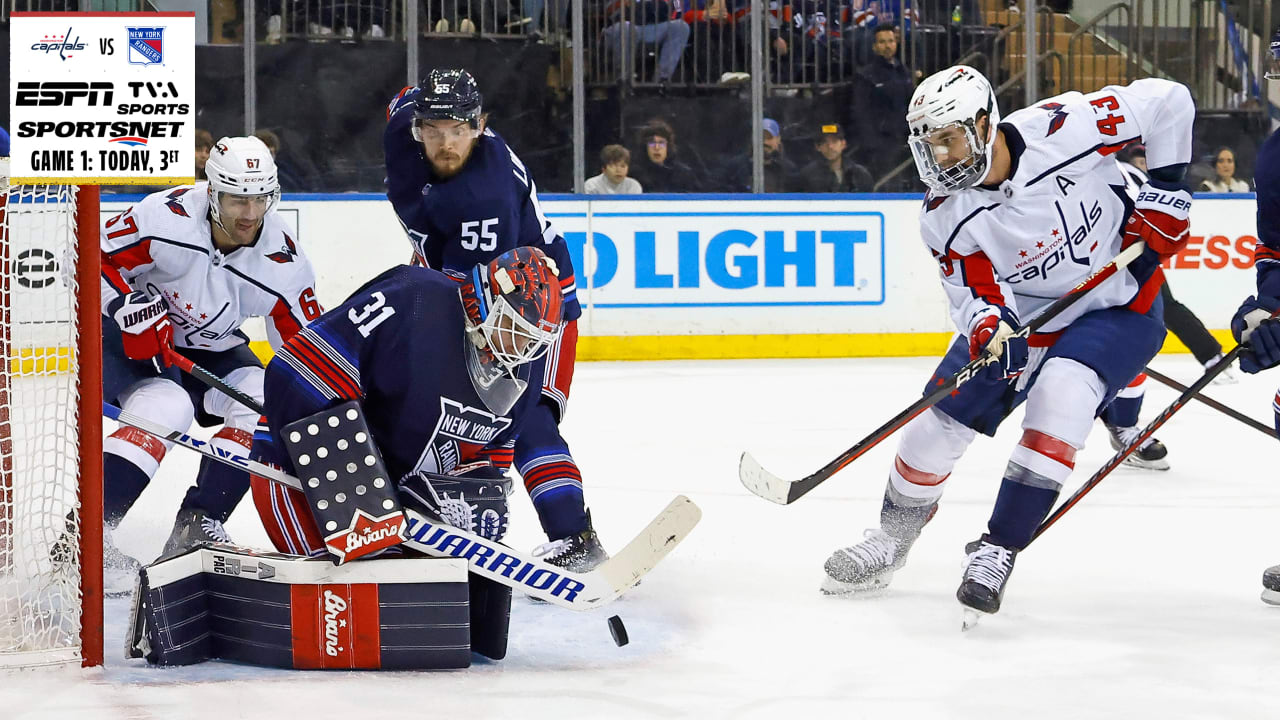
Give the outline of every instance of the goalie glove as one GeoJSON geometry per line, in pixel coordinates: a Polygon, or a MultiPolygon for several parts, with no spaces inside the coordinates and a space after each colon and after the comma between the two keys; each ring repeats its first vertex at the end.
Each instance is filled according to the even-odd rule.
{"type": "Polygon", "coordinates": [[[173,331],[167,315],[167,305],[163,298],[152,296],[144,292],[136,291],[118,297],[108,305],[108,313],[121,330],[123,349],[128,358],[141,361],[150,360],[159,372],[170,365],[167,354],[172,348],[173,331]]]}
{"type": "Polygon", "coordinates": [[[508,524],[508,509],[506,497],[512,483],[502,472],[487,463],[473,463],[457,468],[447,475],[421,472],[411,473],[400,479],[399,494],[405,504],[445,523],[493,541],[500,541],[505,534],[508,524]]]}
{"type": "Polygon", "coordinates": [[[1255,297],[1250,295],[1241,305],[1231,322],[1231,328],[1234,338],[1241,344],[1248,343],[1249,347],[1242,351],[1240,357],[1240,367],[1245,373],[1254,374],[1280,364],[1280,319],[1273,318],[1271,314],[1280,309],[1280,299],[1266,296],[1255,297]]]}
{"type": "Polygon", "coordinates": [[[1181,187],[1158,187],[1149,181],[1139,188],[1134,209],[1125,226],[1124,233],[1127,245],[1140,240],[1145,241],[1146,246],[1163,257],[1174,255],[1184,247],[1189,235],[1189,213],[1192,198],[1189,192],[1181,187]]]}
{"type": "Polygon", "coordinates": [[[980,313],[971,325],[968,333],[970,360],[976,360],[985,353],[999,359],[987,369],[993,368],[998,377],[1005,379],[1017,378],[1028,364],[1029,350],[1027,339],[1016,335],[1017,318],[1007,307],[991,306],[987,311],[980,313]]]}

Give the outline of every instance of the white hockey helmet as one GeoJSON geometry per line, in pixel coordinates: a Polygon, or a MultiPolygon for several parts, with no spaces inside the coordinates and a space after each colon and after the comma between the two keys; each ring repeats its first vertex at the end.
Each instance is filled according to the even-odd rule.
{"type": "Polygon", "coordinates": [[[275,162],[267,146],[257,136],[244,137],[223,137],[211,148],[205,168],[208,177],[211,213],[215,223],[222,226],[220,194],[241,196],[268,196],[267,213],[279,202],[280,188],[275,162]]]}
{"type": "Polygon", "coordinates": [[[996,97],[989,82],[980,72],[969,66],[957,65],[934,74],[922,81],[913,94],[906,117],[909,132],[908,141],[921,180],[935,192],[950,193],[976,185],[985,177],[990,167],[995,137],[1000,117],[996,97]],[[978,121],[983,115],[989,118],[984,136],[979,136],[978,121]]]}

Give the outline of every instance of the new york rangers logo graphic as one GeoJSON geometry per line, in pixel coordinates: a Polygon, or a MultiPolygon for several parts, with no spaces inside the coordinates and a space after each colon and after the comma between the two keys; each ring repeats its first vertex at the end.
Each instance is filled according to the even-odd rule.
{"type": "Polygon", "coordinates": [[[128,63],[133,64],[147,65],[163,63],[163,27],[128,27],[128,63]]]}

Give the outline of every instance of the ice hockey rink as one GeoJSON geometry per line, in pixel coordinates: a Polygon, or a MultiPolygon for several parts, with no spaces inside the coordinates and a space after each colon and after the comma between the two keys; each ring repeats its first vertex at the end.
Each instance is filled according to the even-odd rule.
{"type": "MultiPolygon", "coordinates": [[[[1156,435],[1168,445],[1172,470],[1160,473],[1121,467],[1019,559],[1001,612],[963,634],[956,592],[965,543],[982,533],[1010,450],[1019,436],[1020,410],[994,439],[979,438],[954,473],[940,511],[889,590],[874,599],[825,598],[817,590],[825,557],[876,524],[893,438],[792,506],[779,507],[751,495],[737,482],[737,457],[746,448],[775,473],[798,477],[819,467],[914,399],[934,360],[898,359],[581,363],[564,431],[582,468],[596,525],[607,548],[619,548],[677,493],[687,493],[705,512],[701,524],[637,589],[606,609],[580,614],[516,599],[507,659],[449,672],[307,672],[264,669],[218,662],[162,670],[122,656],[126,602],[107,602],[106,668],[0,674],[0,719],[296,718],[400,717],[533,718],[1266,718],[1280,715],[1275,685],[1280,611],[1258,601],[1262,569],[1280,562],[1280,445],[1198,403],[1184,408],[1156,435]],[[616,648],[605,623],[616,612],[627,622],[631,644],[616,648]]],[[[198,459],[177,448],[120,530],[121,547],[147,560],[158,553],[198,459]]],[[[1209,387],[1208,394],[1267,423],[1280,372],[1209,387]]],[[[509,543],[529,548],[542,540],[528,497],[515,491],[509,543]]],[[[1071,479],[1077,485],[1112,455],[1104,428],[1098,423],[1071,479]]],[[[265,547],[266,536],[246,501],[227,526],[239,543],[265,547]]],[[[1159,356],[1152,366],[1188,384],[1201,372],[1189,355],[1159,356]]],[[[1144,422],[1173,400],[1175,393],[1149,380],[1144,422]]]]}

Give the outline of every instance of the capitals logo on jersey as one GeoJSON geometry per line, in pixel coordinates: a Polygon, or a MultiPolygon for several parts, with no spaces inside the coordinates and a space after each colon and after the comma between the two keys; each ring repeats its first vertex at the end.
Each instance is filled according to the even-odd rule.
{"type": "Polygon", "coordinates": [[[1050,111],[1051,114],[1049,126],[1046,136],[1047,137],[1052,135],[1062,128],[1067,118],[1067,113],[1062,109],[1065,105],[1055,102],[1048,102],[1037,107],[1050,111]]]}
{"type": "Polygon", "coordinates": [[[285,263],[292,262],[297,255],[297,249],[295,244],[288,234],[284,234],[284,245],[281,250],[266,254],[267,258],[277,263],[285,263]]]}

